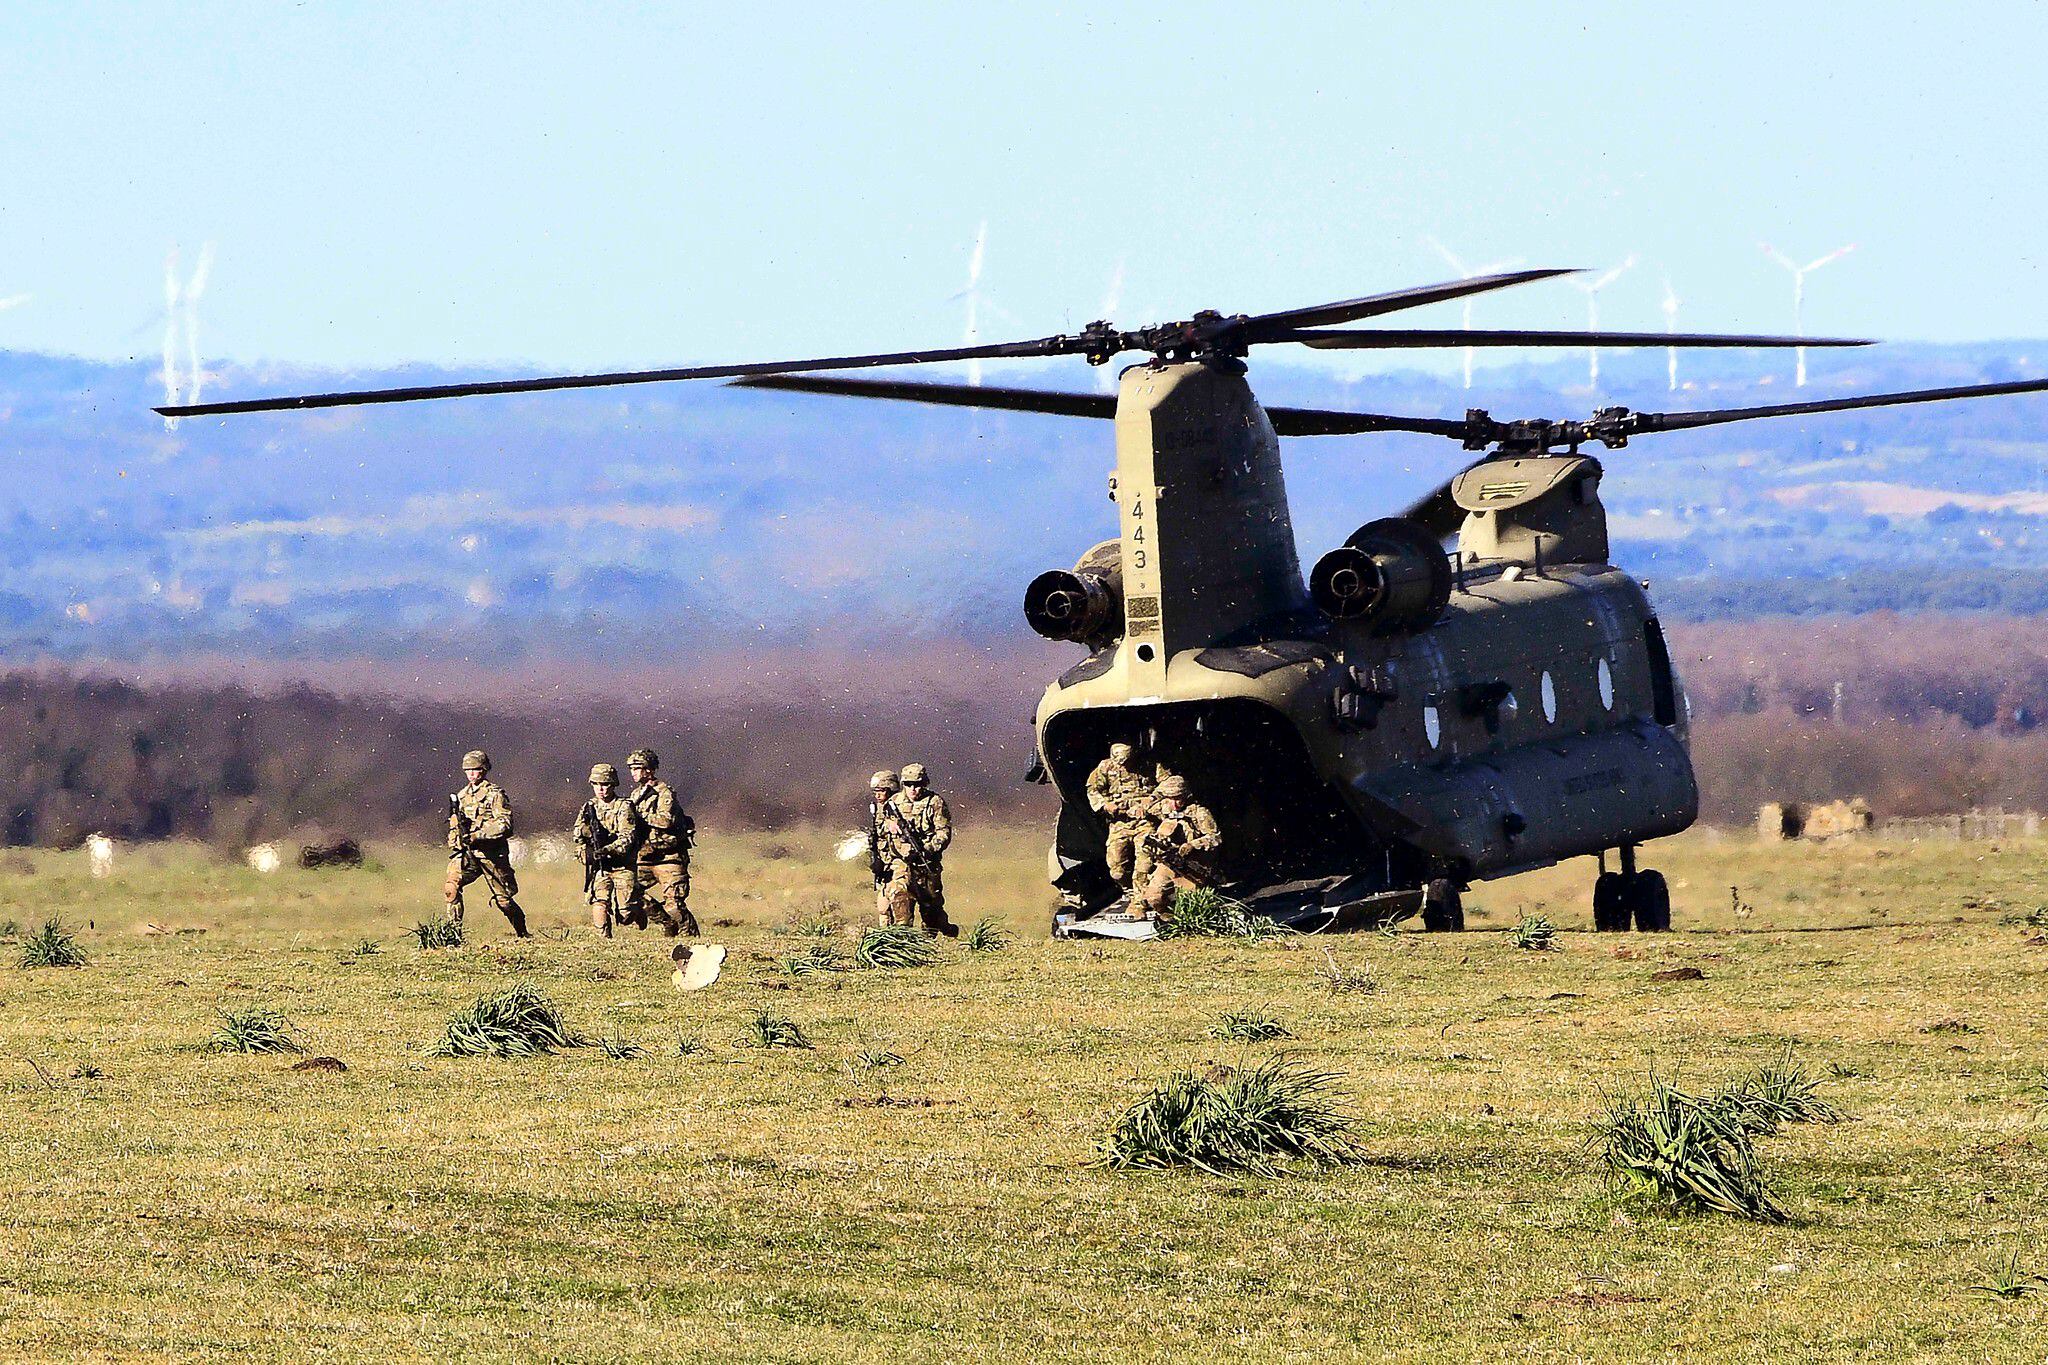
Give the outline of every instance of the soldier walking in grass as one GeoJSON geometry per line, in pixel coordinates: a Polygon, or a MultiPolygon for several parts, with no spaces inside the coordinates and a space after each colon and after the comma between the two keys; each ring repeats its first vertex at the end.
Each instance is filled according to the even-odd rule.
{"type": "Polygon", "coordinates": [[[922,763],[907,764],[899,774],[901,789],[890,803],[899,859],[891,874],[892,922],[909,924],[913,908],[927,934],[957,938],[959,931],[946,915],[942,875],[942,858],[953,837],[950,811],[944,799],[929,790],[927,770],[922,763]]]}
{"type": "Polygon", "coordinates": [[[690,888],[689,855],[694,839],[694,822],[683,810],[672,787],[657,776],[660,759],[652,749],[640,748],[629,754],[626,768],[635,785],[628,797],[645,827],[645,837],[638,851],[636,870],[636,925],[646,928],[649,901],[662,919],[666,936],[699,936],[699,925],[686,904],[690,888]]]}
{"type": "Polygon", "coordinates": [[[593,796],[579,812],[572,832],[585,864],[585,896],[592,909],[592,923],[607,939],[613,936],[613,924],[644,912],[640,909],[636,862],[646,828],[632,802],[617,796],[618,772],[613,764],[599,763],[588,774],[593,796]]]}
{"type": "Polygon", "coordinates": [[[450,796],[447,837],[450,861],[444,888],[448,916],[459,924],[464,918],[463,888],[475,880],[484,879],[492,904],[504,914],[518,937],[530,936],[523,911],[515,899],[518,888],[510,857],[510,841],[515,828],[511,803],[502,788],[488,779],[492,761],[483,750],[473,750],[463,756],[464,789],[450,796]]]}
{"type": "Polygon", "coordinates": [[[1135,916],[1154,917],[1168,910],[1178,889],[1214,886],[1223,843],[1219,825],[1207,807],[1192,800],[1186,779],[1176,775],[1160,780],[1149,814],[1150,828],[1141,841],[1135,879],[1137,888],[1130,911],[1135,916]]]}
{"type": "MultiPolygon", "coordinates": [[[[899,848],[908,846],[896,826],[898,817],[891,810],[891,803],[902,787],[895,771],[881,770],[871,776],[867,828],[869,862],[876,898],[878,924],[885,927],[897,923],[892,891],[899,848]]],[[[908,905],[906,900],[904,924],[910,923],[908,905]]]]}
{"type": "Polygon", "coordinates": [[[1096,766],[1086,781],[1088,805],[1102,815],[1108,826],[1104,858],[1112,881],[1126,890],[1132,889],[1137,844],[1148,828],[1147,813],[1154,798],[1154,782],[1131,766],[1132,745],[1120,742],[1110,744],[1108,757],[1096,766]]]}

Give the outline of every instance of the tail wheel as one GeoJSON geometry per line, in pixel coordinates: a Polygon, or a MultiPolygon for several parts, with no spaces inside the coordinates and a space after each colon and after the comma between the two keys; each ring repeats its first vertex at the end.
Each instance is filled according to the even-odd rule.
{"type": "Polygon", "coordinates": [[[1628,930],[1631,912],[1626,892],[1628,879],[1621,872],[1605,871],[1598,875],[1592,892],[1594,929],[1600,932],[1619,932],[1628,930]]]}
{"type": "Polygon", "coordinates": [[[1425,930],[1432,932],[1462,932],[1465,926],[1461,892],[1456,884],[1446,879],[1436,879],[1425,885],[1422,916],[1425,930]]]}
{"type": "Polygon", "coordinates": [[[1644,932],[1669,932],[1671,925],[1671,908],[1668,886],[1662,874],[1652,869],[1637,873],[1630,890],[1629,900],[1637,930],[1644,932]]]}

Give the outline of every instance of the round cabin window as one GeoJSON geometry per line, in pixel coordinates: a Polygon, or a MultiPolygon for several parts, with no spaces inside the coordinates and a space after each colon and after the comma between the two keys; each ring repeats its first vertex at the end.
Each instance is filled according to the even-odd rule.
{"type": "Polygon", "coordinates": [[[1614,686],[1611,668],[1608,659],[1602,658],[1597,662],[1596,677],[1598,692],[1603,708],[1612,710],[1614,702],[1614,686]]]}
{"type": "Polygon", "coordinates": [[[1429,745],[1433,749],[1438,747],[1442,735],[1438,710],[1434,705],[1423,707],[1423,723],[1425,736],[1429,745]]]}
{"type": "Polygon", "coordinates": [[[1540,680],[1540,697],[1545,723],[1556,723],[1558,707],[1556,691],[1553,677],[1547,670],[1542,673],[1540,680]]]}

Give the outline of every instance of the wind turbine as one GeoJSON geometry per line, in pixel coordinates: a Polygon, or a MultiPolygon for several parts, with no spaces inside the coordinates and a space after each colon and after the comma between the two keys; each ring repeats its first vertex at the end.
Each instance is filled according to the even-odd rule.
{"type": "MultiPolygon", "coordinates": [[[[1637,258],[1632,254],[1625,261],[1589,282],[1573,278],[1572,282],[1587,294],[1588,304],[1589,331],[1599,331],[1598,293],[1632,268],[1637,258]]],[[[1597,395],[1599,384],[1598,346],[1589,346],[1589,387],[1597,395]]]]}
{"type": "MultiPolygon", "coordinates": [[[[1797,264],[1767,243],[1760,243],[1762,250],[1771,259],[1788,270],[1793,275],[1795,335],[1803,337],[1803,314],[1804,280],[1807,275],[1853,251],[1857,244],[1851,243],[1802,266],[1797,264]]],[[[1795,350],[1796,362],[1795,387],[1804,387],[1807,378],[1806,349],[1802,346],[1795,350]]]]}
{"type": "MultiPolygon", "coordinates": [[[[966,288],[951,296],[951,301],[965,300],[965,324],[962,345],[970,347],[979,344],[979,307],[983,300],[980,284],[985,255],[987,223],[984,219],[979,226],[970,258],[966,288]]],[[[980,387],[982,380],[981,360],[973,359],[967,365],[967,384],[972,387],[980,387]]]]}
{"type": "MultiPolygon", "coordinates": [[[[1440,242],[1430,237],[1427,243],[1463,280],[1497,273],[1520,266],[1522,262],[1520,257],[1470,268],[1440,242]]],[[[1463,387],[1468,390],[1472,387],[1474,351],[1470,346],[1463,349],[1463,387]]],[[[1473,296],[1467,295],[1461,309],[1461,328],[1470,331],[1472,323],[1473,296]]]]}
{"type": "MultiPolygon", "coordinates": [[[[1681,300],[1675,293],[1668,276],[1663,279],[1663,293],[1662,310],[1665,316],[1667,333],[1675,333],[1677,316],[1681,300]]],[[[1678,389],[1677,370],[1677,347],[1667,347],[1667,368],[1668,390],[1674,392],[1678,389]]]]}
{"type": "MultiPolygon", "coordinates": [[[[214,256],[213,243],[205,243],[191,275],[181,282],[179,275],[179,250],[174,244],[167,255],[165,266],[165,328],[163,341],[161,378],[169,404],[175,405],[182,393],[186,402],[195,401],[201,393],[206,375],[199,358],[198,343],[197,304],[207,284],[214,256]],[[181,342],[184,355],[182,373],[180,357],[181,342]]],[[[175,425],[176,418],[166,418],[167,429],[175,425]]]]}

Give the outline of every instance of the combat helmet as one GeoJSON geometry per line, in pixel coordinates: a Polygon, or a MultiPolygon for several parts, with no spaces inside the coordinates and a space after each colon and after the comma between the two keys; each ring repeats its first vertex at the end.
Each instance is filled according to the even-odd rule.
{"type": "Polygon", "coordinates": [[[923,785],[927,783],[928,777],[926,766],[920,763],[913,763],[905,765],[901,770],[900,775],[901,783],[905,786],[923,785]]]}
{"type": "Polygon", "coordinates": [[[1120,764],[1127,764],[1133,755],[1133,746],[1126,742],[1119,741],[1109,744],[1109,757],[1120,764]]]}
{"type": "Polygon", "coordinates": [[[593,784],[605,783],[616,786],[619,779],[618,769],[611,763],[598,763],[591,768],[588,781],[593,784]]]}
{"type": "Polygon", "coordinates": [[[895,791],[900,790],[901,784],[896,774],[888,769],[875,772],[870,780],[870,790],[878,790],[895,791]]]}
{"type": "Polygon", "coordinates": [[[644,747],[636,749],[629,754],[627,760],[628,766],[640,766],[652,771],[658,769],[660,761],[658,755],[652,750],[644,747]]]}
{"type": "Polygon", "coordinates": [[[1186,799],[1189,793],[1189,787],[1185,778],[1178,775],[1170,775],[1158,782],[1156,793],[1159,797],[1171,799],[1186,799]]]}
{"type": "Polygon", "coordinates": [[[480,748],[466,752],[461,761],[461,768],[466,771],[472,769],[487,772],[491,769],[492,763],[488,754],[480,748]]]}

